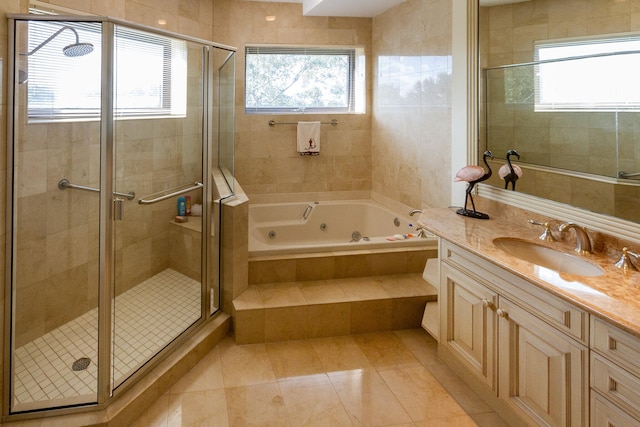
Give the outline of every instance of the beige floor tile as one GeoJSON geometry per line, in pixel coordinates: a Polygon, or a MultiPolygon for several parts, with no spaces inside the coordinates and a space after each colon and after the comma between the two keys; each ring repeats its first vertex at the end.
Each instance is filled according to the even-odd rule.
{"type": "Polygon", "coordinates": [[[476,427],[477,425],[472,418],[467,415],[463,415],[433,420],[428,420],[421,422],[414,423],[416,426],[421,427],[476,427]]]}
{"type": "Polygon", "coordinates": [[[216,426],[246,426],[250,425],[273,426],[339,426],[362,425],[453,427],[502,427],[506,425],[484,402],[437,359],[437,345],[431,337],[420,329],[353,336],[347,336],[265,344],[237,345],[232,337],[226,337],[206,357],[142,414],[131,427],[216,426]]]}
{"type": "Polygon", "coordinates": [[[431,373],[447,391],[465,410],[468,414],[485,413],[491,411],[491,408],[465,383],[460,378],[460,377],[447,366],[443,364],[438,365],[431,365],[427,367],[431,373]]]}
{"type": "Polygon", "coordinates": [[[417,366],[422,366],[412,353],[402,342],[398,336],[391,332],[387,333],[379,333],[354,336],[354,340],[358,344],[373,366],[378,369],[417,366]]]}
{"type": "Polygon", "coordinates": [[[351,421],[329,378],[325,374],[283,380],[279,380],[280,387],[292,425],[297,426],[351,426],[351,421]]]}
{"type": "Polygon", "coordinates": [[[432,420],[465,415],[465,412],[424,366],[394,369],[381,371],[380,374],[401,404],[409,414],[414,422],[426,420],[432,420]]]}
{"type": "Polygon", "coordinates": [[[321,361],[309,340],[297,341],[273,343],[266,343],[266,349],[276,378],[288,378],[323,373],[324,369],[321,361]]]}
{"type": "Polygon", "coordinates": [[[132,423],[130,427],[147,427],[151,426],[156,427],[168,427],[169,399],[168,393],[159,397],[157,401],[149,408],[136,420],[132,423]]]}
{"type": "Polygon", "coordinates": [[[219,344],[224,387],[233,387],[266,383],[275,381],[275,376],[264,344],[235,345],[231,339],[226,338],[219,344]]]}
{"type": "Polygon", "coordinates": [[[346,409],[354,425],[381,426],[412,422],[411,418],[398,401],[378,372],[371,370],[352,371],[347,373],[337,373],[329,375],[334,387],[346,409]]]}
{"type": "Polygon", "coordinates": [[[488,413],[471,414],[470,416],[475,422],[478,426],[483,427],[508,427],[508,424],[494,412],[486,412],[488,413]]]}
{"type": "Polygon", "coordinates": [[[223,427],[229,426],[227,414],[227,406],[224,389],[211,390],[182,393],[169,396],[169,409],[167,426],[171,427],[183,427],[200,426],[223,427]]]}
{"type": "Polygon", "coordinates": [[[293,426],[290,422],[283,398],[278,383],[261,384],[241,387],[235,387],[226,389],[227,410],[228,415],[229,425],[233,427],[240,426],[269,426],[280,427],[293,426]]]}
{"type": "Polygon", "coordinates": [[[219,347],[212,350],[194,367],[185,375],[169,390],[169,394],[174,394],[187,392],[219,389],[224,388],[222,373],[222,368],[219,347]]]}
{"type": "Polygon", "coordinates": [[[394,334],[399,337],[402,342],[424,366],[435,364],[439,365],[443,363],[438,356],[438,344],[436,340],[423,329],[411,329],[407,330],[394,331],[394,334]]]}
{"type": "Polygon", "coordinates": [[[373,366],[360,347],[355,341],[352,336],[346,336],[342,337],[336,337],[311,340],[312,344],[322,363],[326,373],[341,372],[364,369],[373,367],[373,366]]]}

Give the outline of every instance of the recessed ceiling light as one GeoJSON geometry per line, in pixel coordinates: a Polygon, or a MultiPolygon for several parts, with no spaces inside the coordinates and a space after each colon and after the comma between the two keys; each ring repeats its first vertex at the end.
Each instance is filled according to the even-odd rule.
{"type": "Polygon", "coordinates": [[[274,21],[276,20],[276,16],[272,15],[269,15],[265,17],[266,21],[274,21]]]}

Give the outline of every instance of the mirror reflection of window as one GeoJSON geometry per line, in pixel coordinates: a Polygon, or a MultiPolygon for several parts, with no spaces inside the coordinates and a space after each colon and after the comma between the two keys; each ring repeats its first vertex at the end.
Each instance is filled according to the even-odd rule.
{"type": "Polygon", "coordinates": [[[640,109],[640,87],[637,83],[637,71],[640,67],[640,35],[617,35],[604,38],[572,39],[535,43],[535,62],[547,61],[536,66],[535,85],[536,111],[560,110],[564,111],[579,110],[601,111],[605,110],[640,109]]]}

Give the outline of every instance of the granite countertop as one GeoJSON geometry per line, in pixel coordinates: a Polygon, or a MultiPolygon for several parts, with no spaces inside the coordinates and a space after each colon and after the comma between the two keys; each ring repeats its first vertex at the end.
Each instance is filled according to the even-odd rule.
{"type": "Polygon", "coordinates": [[[582,258],[600,266],[604,271],[603,275],[589,277],[555,272],[545,269],[505,253],[492,242],[495,237],[513,237],[574,254],[575,240],[574,231],[568,232],[565,241],[551,242],[540,241],[538,237],[543,230],[539,227],[528,226],[524,220],[521,225],[499,219],[480,220],[457,215],[454,208],[424,209],[417,223],[432,233],[477,255],[547,291],[595,315],[611,322],[640,338],[640,271],[625,271],[614,266],[617,260],[603,252],[581,256],[582,258]]]}

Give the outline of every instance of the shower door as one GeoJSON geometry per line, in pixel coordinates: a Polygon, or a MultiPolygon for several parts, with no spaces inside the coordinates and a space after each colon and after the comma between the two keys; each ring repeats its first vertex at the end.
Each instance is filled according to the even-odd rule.
{"type": "Polygon", "coordinates": [[[136,193],[132,198],[118,196],[114,198],[115,264],[115,296],[113,302],[112,387],[117,387],[188,328],[200,319],[203,311],[202,262],[205,249],[202,234],[204,118],[204,46],[197,43],[115,25],[114,64],[114,187],[117,194],[136,193]],[[133,64],[139,73],[123,73],[121,64],[133,64]]]}
{"type": "Polygon", "coordinates": [[[18,21],[9,46],[15,57],[12,100],[8,159],[13,168],[9,189],[12,225],[10,261],[7,265],[8,283],[12,284],[11,302],[8,311],[11,317],[10,343],[5,358],[11,367],[10,374],[5,376],[5,390],[11,390],[9,405],[13,412],[97,402],[98,372],[98,304],[100,277],[100,222],[101,122],[100,118],[101,24],[97,22],[18,21]],[[90,42],[94,48],[74,57],[68,47],[78,45],[78,36],[86,48],[90,42]]]}

